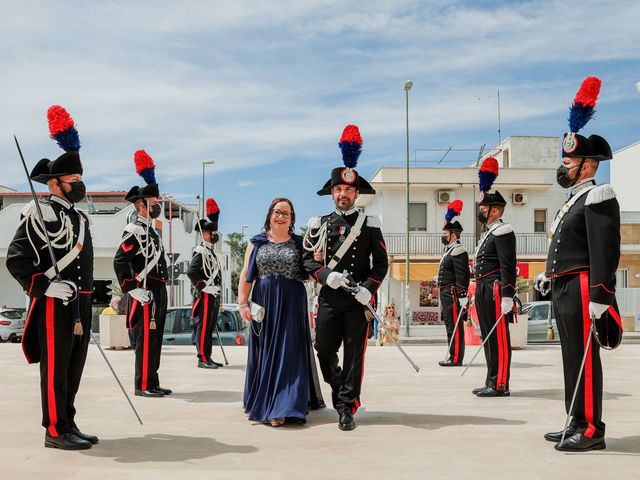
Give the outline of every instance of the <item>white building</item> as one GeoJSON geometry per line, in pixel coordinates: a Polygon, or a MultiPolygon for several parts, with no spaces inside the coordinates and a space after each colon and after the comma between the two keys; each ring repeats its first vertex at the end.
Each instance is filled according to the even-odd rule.
{"type": "Polygon", "coordinates": [[[622,212],[640,212],[640,194],[638,191],[637,182],[640,177],[640,141],[614,152],[613,159],[610,163],[610,182],[616,192],[617,197],[622,212]]]}
{"type": "MultiPolygon", "coordinates": [[[[462,241],[472,258],[476,242],[480,235],[480,226],[476,220],[476,203],[479,198],[478,185],[478,166],[471,165],[463,168],[410,167],[410,310],[412,314],[411,335],[419,336],[424,329],[421,325],[439,322],[439,304],[432,280],[436,274],[443,247],[440,240],[447,204],[456,199],[464,201],[463,213],[459,219],[464,229],[462,241]]],[[[508,202],[503,219],[512,224],[516,233],[519,275],[530,280],[544,270],[548,245],[546,232],[557,211],[566,199],[566,191],[556,184],[556,170],[559,164],[559,139],[555,137],[509,137],[500,144],[493,153],[500,165],[501,171],[494,185],[508,202]]],[[[381,304],[394,303],[398,311],[404,311],[404,296],[406,236],[406,167],[381,167],[369,181],[378,193],[374,196],[361,196],[356,204],[369,214],[381,216],[390,262],[389,274],[381,287],[379,300],[381,304]]]]}
{"type": "MultiPolygon", "coordinates": [[[[94,314],[109,302],[107,284],[116,283],[113,260],[121,239],[123,230],[134,210],[133,206],[124,200],[125,192],[90,192],[85,200],[78,206],[89,213],[94,251],[94,281],[95,291],[93,296],[94,314]]],[[[185,205],[166,195],[162,200],[164,207],[164,214],[156,222],[156,228],[160,232],[166,252],[173,260],[174,267],[169,272],[170,281],[168,285],[169,305],[178,306],[191,304],[191,286],[186,274],[187,267],[198,240],[194,228],[196,218],[194,206],[185,205]]],[[[8,245],[12,239],[23,207],[31,198],[30,194],[7,189],[0,192],[0,305],[15,307],[24,307],[27,301],[26,295],[6,269],[6,258],[8,245]]],[[[224,258],[223,271],[223,287],[222,298],[223,302],[233,301],[230,270],[231,259],[228,245],[221,241],[215,245],[224,258]]]]}

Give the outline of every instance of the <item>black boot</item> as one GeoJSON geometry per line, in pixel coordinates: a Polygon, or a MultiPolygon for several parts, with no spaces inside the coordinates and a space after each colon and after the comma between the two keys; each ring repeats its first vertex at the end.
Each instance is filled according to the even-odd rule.
{"type": "Polygon", "coordinates": [[[474,395],[478,393],[488,387],[486,386],[481,386],[483,387],[476,388],[472,390],[472,392],[474,395]]]}
{"type": "Polygon", "coordinates": [[[606,445],[604,437],[598,438],[587,438],[581,433],[576,433],[570,437],[566,437],[563,443],[558,443],[553,447],[559,451],[580,452],[584,452],[592,450],[601,450],[606,448],[606,445]]]}
{"type": "Polygon", "coordinates": [[[212,363],[211,364],[206,362],[200,361],[198,361],[198,368],[211,369],[217,369],[218,367],[216,364],[212,363]]]}
{"type": "Polygon", "coordinates": [[[356,424],[353,416],[351,412],[345,411],[340,414],[338,425],[339,429],[344,431],[348,431],[356,429],[356,424]]]}
{"type": "Polygon", "coordinates": [[[446,361],[439,361],[439,365],[443,367],[447,367],[462,366],[462,364],[460,363],[454,363],[451,358],[446,361]]]}
{"type": "Polygon", "coordinates": [[[142,390],[136,389],[135,391],[135,395],[138,396],[153,398],[158,397],[164,397],[164,395],[162,392],[154,390],[142,390]]]}
{"type": "Polygon", "coordinates": [[[45,435],[44,447],[49,448],[54,448],[66,450],[82,450],[91,448],[92,444],[90,442],[80,438],[70,432],[61,434],[56,437],[51,436],[48,432],[45,435]]]}
{"type": "MultiPolygon", "coordinates": [[[[561,441],[563,434],[563,430],[556,432],[549,432],[544,435],[545,440],[557,443],[561,441]]],[[[571,424],[567,428],[565,439],[566,439],[572,436],[576,433],[576,429],[575,425],[571,424]]]]}
{"type": "Polygon", "coordinates": [[[81,439],[82,439],[89,442],[93,445],[94,445],[100,442],[97,436],[93,435],[85,434],[80,431],[77,426],[73,426],[70,430],[73,434],[81,439]]]}
{"type": "Polygon", "coordinates": [[[475,394],[478,397],[506,397],[510,396],[510,392],[507,390],[501,391],[503,390],[497,390],[491,387],[485,387],[485,388],[479,391],[475,394]]]}
{"type": "Polygon", "coordinates": [[[207,363],[216,365],[218,367],[222,367],[225,366],[221,363],[214,361],[211,359],[210,358],[207,362],[207,363]]]}
{"type": "Polygon", "coordinates": [[[169,389],[158,386],[154,390],[162,393],[165,395],[170,395],[174,392],[170,389],[169,389]]]}

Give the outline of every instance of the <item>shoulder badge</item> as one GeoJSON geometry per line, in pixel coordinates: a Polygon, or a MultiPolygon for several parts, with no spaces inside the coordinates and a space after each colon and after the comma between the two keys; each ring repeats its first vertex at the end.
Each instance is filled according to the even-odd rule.
{"type": "Polygon", "coordinates": [[[139,236],[143,236],[145,235],[145,231],[143,227],[134,223],[130,223],[125,226],[124,231],[128,233],[134,234],[139,236]]]}
{"type": "MultiPolygon", "coordinates": [[[[40,208],[42,212],[43,218],[45,222],[55,222],[59,220],[58,216],[53,208],[49,203],[39,202],[40,208]]],[[[37,212],[35,204],[33,200],[24,206],[21,213],[24,217],[33,215],[37,217],[37,212]]]]}
{"type": "Polygon", "coordinates": [[[378,228],[382,228],[382,222],[380,217],[378,216],[372,215],[368,215],[366,221],[367,226],[369,227],[378,228]]]}
{"type": "Polygon", "coordinates": [[[207,248],[201,245],[198,245],[195,249],[195,253],[199,254],[203,254],[206,253],[207,249],[207,248]]]}
{"type": "Polygon", "coordinates": [[[602,202],[616,198],[616,194],[610,184],[603,184],[596,186],[589,191],[586,198],[585,205],[597,204],[602,202]]]}
{"type": "Polygon", "coordinates": [[[513,232],[513,228],[511,224],[506,223],[492,231],[492,234],[496,236],[501,236],[513,232]]]}
{"type": "Polygon", "coordinates": [[[315,230],[321,227],[321,217],[317,216],[315,216],[310,218],[307,224],[307,228],[315,230]]]}
{"type": "Polygon", "coordinates": [[[453,256],[457,256],[461,254],[466,253],[466,251],[465,247],[461,245],[458,245],[452,249],[451,254],[453,256]]]}

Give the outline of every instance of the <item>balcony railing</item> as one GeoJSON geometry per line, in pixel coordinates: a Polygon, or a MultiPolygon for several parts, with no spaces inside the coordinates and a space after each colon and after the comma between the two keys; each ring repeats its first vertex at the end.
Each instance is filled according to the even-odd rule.
{"type": "MultiPolygon", "coordinates": [[[[410,255],[440,255],[443,251],[443,247],[440,233],[410,232],[410,255]]],[[[548,250],[548,239],[545,233],[516,233],[516,246],[518,255],[546,255],[548,250]]],[[[390,233],[384,235],[388,253],[390,255],[404,255],[406,251],[406,235],[402,233],[390,233]]],[[[476,238],[474,234],[468,233],[463,233],[460,240],[471,256],[475,250],[476,242],[476,238]]]]}

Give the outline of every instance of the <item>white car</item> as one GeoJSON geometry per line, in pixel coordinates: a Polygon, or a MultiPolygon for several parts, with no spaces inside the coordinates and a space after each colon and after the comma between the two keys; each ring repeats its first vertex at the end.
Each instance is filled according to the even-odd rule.
{"type": "Polygon", "coordinates": [[[4,308],[0,310],[0,341],[20,342],[25,324],[25,321],[19,311],[11,309],[4,308]]]}

